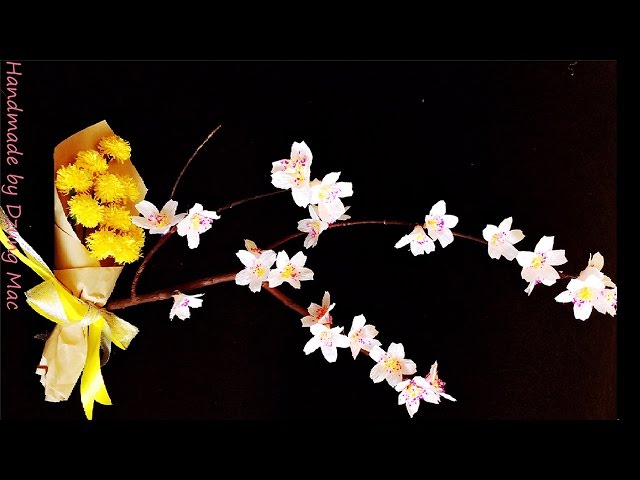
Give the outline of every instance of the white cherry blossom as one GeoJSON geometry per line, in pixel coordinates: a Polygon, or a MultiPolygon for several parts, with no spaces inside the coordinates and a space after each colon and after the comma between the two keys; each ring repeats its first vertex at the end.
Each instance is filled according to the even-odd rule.
{"type": "Polygon", "coordinates": [[[174,302],[170,312],[170,319],[173,319],[175,315],[182,320],[184,320],[190,317],[190,308],[201,308],[203,301],[198,297],[202,297],[205,294],[187,295],[178,292],[172,295],[174,302]]]}
{"type": "Polygon", "coordinates": [[[177,224],[177,233],[181,236],[187,236],[189,249],[193,249],[198,247],[200,240],[200,235],[210,229],[213,221],[222,218],[214,211],[204,210],[202,205],[200,203],[196,203],[189,211],[188,215],[177,224]]]}
{"type": "Polygon", "coordinates": [[[150,234],[164,234],[168,232],[172,226],[178,223],[187,216],[187,213],[175,214],[177,208],[178,202],[173,200],[168,200],[160,212],[155,205],[148,201],[144,200],[134,206],[142,216],[131,216],[132,223],[144,229],[148,229],[150,234]]]}
{"type": "Polygon", "coordinates": [[[420,255],[425,253],[429,253],[435,250],[435,243],[425,232],[422,226],[416,225],[411,233],[404,236],[395,244],[395,248],[400,248],[410,244],[411,253],[415,256],[420,255]]]}
{"type": "Polygon", "coordinates": [[[552,267],[566,263],[565,250],[552,250],[554,241],[554,236],[543,236],[536,246],[534,252],[524,251],[520,251],[516,258],[517,262],[523,267],[521,277],[530,284],[525,291],[530,294],[536,284],[542,283],[546,285],[553,285],[560,276],[558,272],[552,267]]]}
{"type": "Polygon", "coordinates": [[[318,323],[323,324],[332,324],[332,317],[329,312],[334,308],[335,304],[330,303],[330,295],[327,290],[324,294],[322,301],[322,306],[312,302],[308,309],[309,315],[302,318],[301,321],[303,327],[310,327],[313,325],[318,323]]]}
{"type": "Polygon", "coordinates": [[[277,255],[276,264],[276,268],[269,273],[268,279],[270,289],[280,285],[284,282],[291,284],[294,288],[299,289],[301,285],[300,281],[313,280],[314,274],[312,270],[304,266],[307,257],[301,252],[296,253],[290,260],[285,251],[280,251],[277,255]]]}
{"type": "Polygon", "coordinates": [[[366,319],[364,315],[359,315],[354,317],[350,331],[348,335],[351,350],[353,358],[355,359],[361,350],[369,352],[374,348],[380,346],[381,342],[375,339],[378,334],[377,329],[372,325],[366,325],[366,319]]]}
{"type": "Polygon", "coordinates": [[[391,343],[387,352],[378,346],[374,347],[370,352],[370,356],[374,361],[379,362],[371,369],[370,376],[374,383],[379,383],[386,379],[390,386],[394,387],[402,381],[403,375],[410,375],[416,373],[416,364],[411,360],[405,359],[405,355],[404,348],[402,344],[391,343]]]}
{"type": "Polygon", "coordinates": [[[298,222],[298,230],[309,234],[305,237],[304,244],[304,248],[310,248],[316,246],[321,233],[325,230],[329,228],[329,224],[321,219],[318,212],[318,207],[314,205],[309,205],[309,211],[312,218],[303,219],[298,222]]]}
{"type": "Polygon", "coordinates": [[[316,182],[311,186],[311,204],[318,204],[319,213],[319,217],[324,221],[330,224],[333,223],[346,213],[346,208],[340,198],[348,197],[353,195],[352,182],[337,182],[341,172],[333,172],[326,175],[320,183],[316,182]]]}
{"type": "Polygon", "coordinates": [[[593,308],[604,314],[609,310],[608,305],[603,295],[604,288],[604,284],[596,275],[589,275],[584,281],[579,279],[573,279],[567,284],[567,289],[555,297],[555,300],[562,303],[573,302],[573,310],[575,318],[583,321],[589,318],[593,308]]]}
{"type": "Polygon", "coordinates": [[[491,258],[498,259],[503,256],[510,261],[517,257],[518,251],[513,244],[520,242],[525,236],[521,230],[511,230],[512,221],[512,217],[508,217],[501,222],[497,227],[489,223],[483,230],[483,237],[488,243],[488,253],[491,258]]]}
{"type": "Polygon", "coordinates": [[[437,361],[431,366],[430,373],[425,378],[432,394],[427,393],[424,397],[424,400],[431,403],[440,403],[440,397],[456,402],[456,399],[446,393],[444,388],[445,384],[438,376],[437,367],[438,369],[438,363],[437,361]]]}
{"type": "Polygon", "coordinates": [[[319,348],[321,348],[322,354],[328,362],[332,363],[337,360],[337,348],[346,348],[350,345],[348,338],[342,334],[343,327],[339,327],[329,328],[323,324],[317,323],[311,326],[310,330],[313,336],[307,343],[304,348],[304,352],[308,355],[319,348]]]}
{"type": "Polygon", "coordinates": [[[440,241],[441,246],[445,247],[454,241],[454,237],[450,229],[455,227],[458,222],[458,217],[453,215],[446,215],[446,204],[444,200],[440,200],[432,207],[429,214],[425,216],[424,228],[426,228],[430,237],[435,241],[440,241]]]}
{"type": "Polygon", "coordinates": [[[240,250],[235,254],[246,267],[238,273],[235,278],[236,284],[241,285],[249,285],[249,289],[253,292],[259,292],[263,282],[268,280],[271,267],[276,260],[276,253],[271,250],[262,251],[259,257],[247,250],[240,250]]]}

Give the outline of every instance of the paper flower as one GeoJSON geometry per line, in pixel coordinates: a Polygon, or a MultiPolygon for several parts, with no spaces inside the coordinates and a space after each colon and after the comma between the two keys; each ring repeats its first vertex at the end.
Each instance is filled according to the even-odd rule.
{"type": "Polygon", "coordinates": [[[511,230],[512,217],[508,217],[501,222],[497,227],[489,223],[483,230],[483,237],[488,243],[488,253],[491,258],[498,259],[503,256],[510,261],[517,257],[518,251],[513,245],[522,240],[525,236],[521,230],[511,230]]]}
{"type": "Polygon", "coordinates": [[[309,248],[313,247],[317,244],[320,233],[329,228],[329,224],[325,221],[321,220],[317,211],[317,206],[310,205],[309,210],[311,218],[300,220],[298,223],[298,230],[309,234],[304,239],[304,247],[309,248]]]}
{"type": "Polygon", "coordinates": [[[76,222],[85,227],[90,228],[96,227],[103,219],[105,207],[104,207],[94,198],[87,194],[80,194],[72,196],[68,201],[69,211],[72,218],[74,218],[76,222]]]}
{"type": "Polygon", "coordinates": [[[130,160],[131,153],[131,149],[129,142],[116,135],[113,135],[102,138],[99,142],[97,147],[100,153],[101,153],[110,159],[113,159],[120,163],[130,160]]]}
{"type": "Polygon", "coordinates": [[[203,206],[199,203],[196,203],[189,211],[188,215],[177,224],[177,233],[181,236],[187,236],[189,249],[193,249],[198,247],[200,240],[199,235],[211,229],[213,220],[222,218],[214,211],[203,210],[203,206]]]}
{"type": "Polygon", "coordinates": [[[335,304],[330,304],[330,295],[327,290],[324,294],[322,301],[322,306],[312,302],[308,308],[309,315],[302,318],[301,321],[303,327],[309,327],[317,323],[324,324],[332,324],[332,318],[329,312],[334,308],[335,304]]]}
{"type": "Polygon", "coordinates": [[[425,378],[428,385],[428,392],[424,395],[423,399],[428,402],[433,403],[440,403],[440,397],[456,402],[456,399],[445,393],[444,387],[446,383],[440,379],[437,372],[438,363],[436,362],[431,366],[430,373],[425,378]],[[429,391],[433,394],[428,393],[429,391]]]}
{"type": "Polygon", "coordinates": [[[369,352],[374,348],[380,346],[381,342],[373,338],[379,334],[374,325],[365,325],[366,320],[364,315],[359,315],[354,317],[350,331],[348,335],[351,350],[353,358],[355,359],[360,351],[363,350],[369,352]]]}
{"type": "Polygon", "coordinates": [[[455,227],[458,222],[458,217],[451,215],[446,215],[446,204],[444,200],[439,200],[431,209],[429,214],[425,216],[424,228],[426,228],[430,237],[435,241],[438,240],[443,248],[453,242],[454,238],[453,234],[450,229],[455,227]]]}
{"type": "Polygon", "coordinates": [[[310,175],[310,168],[312,161],[312,154],[309,148],[304,141],[300,143],[293,142],[290,159],[281,160],[277,162],[273,162],[272,175],[272,183],[275,187],[287,190],[290,189],[294,200],[297,205],[301,207],[305,207],[309,204],[311,193],[309,185],[310,175]]]}
{"type": "Polygon", "coordinates": [[[402,237],[395,245],[395,248],[400,248],[409,244],[411,252],[415,256],[426,253],[429,253],[435,250],[435,245],[432,239],[428,236],[420,225],[416,225],[411,233],[402,237]]]}
{"type": "Polygon", "coordinates": [[[530,294],[536,284],[542,283],[546,285],[552,285],[560,278],[559,274],[553,267],[566,263],[565,250],[552,250],[554,241],[554,236],[543,236],[536,246],[534,252],[524,251],[520,251],[515,259],[523,268],[520,276],[530,284],[525,291],[530,294]]]}
{"type": "Polygon", "coordinates": [[[97,177],[94,186],[94,197],[104,203],[116,202],[120,203],[126,200],[133,201],[138,201],[139,193],[134,181],[130,176],[107,173],[97,177]]]}
{"type": "Polygon", "coordinates": [[[603,296],[604,284],[601,280],[594,275],[589,275],[586,280],[572,279],[568,284],[566,290],[555,297],[556,302],[567,303],[572,301],[574,314],[575,318],[583,321],[589,318],[593,308],[602,313],[607,313],[608,306],[603,296]]]}
{"type": "Polygon", "coordinates": [[[72,164],[70,165],[62,166],[57,170],[55,184],[56,188],[61,192],[65,194],[70,194],[72,191],[76,193],[82,193],[88,191],[93,185],[93,175],[88,171],[80,168],[76,165],[72,164]]]}
{"type": "Polygon", "coordinates": [[[390,386],[395,387],[402,379],[403,375],[410,375],[416,373],[416,365],[412,360],[404,359],[405,355],[404,348],[402,344],[391,343],[387,352],[378,346],[374,347],[370,352],[370,356],[374,361],[379,362],[371,369],[370,376],[374,383],[379,383],[386,379],[390,386]]]}
{"type": "Polygon", "coordinates": [[[190,318],[190,308],[198,308],[202,306],[203,300],[199,299],[205,294],[187,295],[178,292],[171,296],[174,298],[174,302],[170,312],[170,319],[173,319],[175,315],[182,320],[190,318]]]}
{"type": "Polygon", "coordinates": [[[422,401],[427,396],[434,396],[429,384],[425,378],[420,376],[416,376],[410,379],[402,381],[395,386],[395,389],[399,392],[398,405],[405,405],[410,416],[412,418],[419,408],[421,399],[422,401]]]}
{"type": "Polygon", "coordinates": [[[276,253],[271,250],[262,251],[259,256],[247,250],[239,250],[236,255],[246,268],[237,273],[235,280],[237,285],[249,285],[249,289],[253,292],[260,292],[262,283],[268,279],[270,268],[276,260],[276,253]]]}
{"type": "Polygon", "coordinates": [[[346,208],[340,199],[346,197],[353,195],[352,182],[337,182],[341,172],[333,172],[326,175],[320,183],[316,183],[311,186],[311,204],[318,204],[319,217],[324,221],[330,224],[336,221],[346,212],[346,208]]]}
{"type": "Polygon", "coordinates": [[[300,281],[313,280],[314,275],[313,271],[308,268],[304,267],[307,257],[301,252],[296,253],[290,260],[285,251],[281,251],[277,254],[276,265],[277,269],[270,271],[268,279],[270,289],[280,285],[284,282],[287,282],[295,288],[299,289],[301,285],[300,281]]]}
{"type": "Polygon", "coordinates": [[[103,174],[107,172],[108,168],[107,160],[96,150],[90,149],[92,150],[84,150],[77,153],[76,160],[74,165],[81,169],[86,171],[91,174],[103,174]]]}
{"type": "Polygon", "coordinates": [[[132,216],[131,221],[136,225],[144,229],[148,229],[150,234],[166,234],[172,226],[177,224],[187,216],[187,213],[175,214],[178,202],[173,200],[167,201],[160,212],[157,207],[149,201],[144,200],[134,206],[142,216],[132,216]]]}
{"type": "Polygon", "coordinates": [[[332,363],[337,360],[337,348],[345,348],[349,346],[349,340],[346,336],[342,334],[343,327],[339,327],[329,328],[323,324],[317,323],[311,326],[310,330],[313,336],[307,343],[304,348],[304,352],[308,355],[319,348],[321,348],[322,354],[328,362],[332,363]]]}

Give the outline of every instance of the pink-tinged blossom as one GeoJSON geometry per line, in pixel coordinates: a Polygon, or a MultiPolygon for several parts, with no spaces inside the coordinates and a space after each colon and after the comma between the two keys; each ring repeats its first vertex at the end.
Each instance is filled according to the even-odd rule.
{"type": "Polygon", "coordinates": [[[149,201],[144,200],[134,206],[142,216],[131,216],[132,223],[144,229],[148,229],[150,234],[166,234],[172,226],[177,224],[187,216],[187,213],[175,214],[177,208],[178,202],[171,200],[167,202],[160,211],[149,201]]]}
{"type": "Polygon", "coordinates": [[[426,396],[434,396],[429,384],[425,378],[420,376],[414,376],[413,378],[400,382],[394,387],[399,392],[398,405],[405,405],[410,416],[412,418],[419,408],[421,400],[425,400],[426,396]]]}
{"type": "Polygon", "coordinates": [[[378,363],[371,369],[370,376],[374,383],[379,383],[386,379],[390,386],[395,387],[402,379],[403,375],[410,375],[416,373],[416,364],[411,360],[405,359],[405,355],[404,348],[402,344],[391,343],[387,352],[378,346],[374,347],[370,352],[370,357],[378,363]]]}
{"type": "Polygon", "coordinates": [[[366,325],[366,320],[364,315],[359,315],[354,317],[350,331],[348,335],[351,350],[353,358],[355,359],[361,350],[369,352],[374,348],[380,346],[381,342],[375,339],[378,334],[377,329],[372,325],[366,325]]]}
{"type": "Polygon", "coordinates": [[[566,290],[555,297],[555,300],[562,303],[573,303],[573,310],[575,318],[583,321],[589,318],[593,308],[602,313],[608,313],[609,307],[603,295],[605,289],[604,284],[596,275],[589,275],[586,280],[572,279],[568,284],[566,290]]]}
{"type": "Polygon", "coordinates": [[[262,251],[258,257],[253,253],[247,250],[239,250],[236,255],[245,267],[245,268],[238,273],[235,278],[236,284],[241,285],[248,285],[251,292],[259,292],[263,282],[268,280],[271,267],[276,260],[276,253],[271,250],[262,251]]]}
{"type": "Polygon", "coordinates": [[[520,251],[516,258],[517,262],[523,267],[521,277],[530,284],[525,290],[529,295],[537,283],[542,283],[546,285],[553,285],[560,276],[558,272],[553,267],[566,263],[565,250],[552,250],[554,241],[554,236],[543,236],[536,246],[534,252],[524,251],[520,251]]]}
{"type": "Polygon", "coordinates": [[[172,295],[174,302],[170,312],[170,319],[173,319],[175,315],[182,320],[184,320],[190,317],[190,308],[201,308],[203,301],[198,297],[202,297],[205,294],[187,295],[177,292],[179,293],[172,295]]]}
{"type": "Polygon", "coordinates": [[[334,309],[335,304],[330,304],[330,295],[327,290],[324,294],[322,301],[322,306],[312,302],[309,307],[308,310],[309,315],[302,318],[301,321],[303,327],[310,327],[313,325],[318,323],[323,324],[332,324],[332,318],[330,311],[334,309]]]}
{"type": "Polygon", "coordinates": [[[275,187],[286,190],[290,188],[294,200],[297,205],[301,207],[305,207],[310,203],[311,197],[311,190],[309,185],[310,179],[310,168],[312,161],[312,154],[309,148],[304,141],[299,143],[293,142],[290,159],[281,160],[277,162],[273,162],[272,173],[272,183],[275,187]]]}
{"type": "Polygon", "coordinates": [[[429,253],[435,250],[435,246],[434,242],[425,232],[422,226],[416,225],[411,233],[404,236],[395,244],[395,248],[400,248],[410,244],[410,250],[414,256],[420,255],[425,253],[429,253]]]}
{"type": "Polygon", "coordinates": [[[454,241],[454,237],[450,229],[455,227],[458,222],[458,217],[453,215],[446,215],[446,204],[444,200],[440,200],[432,207],[429,214],[425,216],[424,228],[426,228],[429,235],[434,241],[440,241],[441,246],[445,247],[454,241]]]}
{"type": "Polygon", "coordinates": [[[314,275],[313,271],[308,268],[304,267],[307,257],[301,252],[296,253],[290,260],[285,251],[280,251],[277,255],[276,264],[276,268],[269,273],[268,279],[270,289],[280,285],[284,282],[291,284],[294,288],[299,289],[301,285],[300,281],[313,280],[314,275]]]}
{"type": "Polygon", "coordinates": [[[317,210],[318,206],[310,205],[309,210],[311,218],[303,219],[298,222],[298,230],[307,234],[304,241],[304,247],[309,248],[313,247],[317,244],[320,234],[329,227],[329,224],[321,219],[317,210]]]}
{"type": "Polygon", "coordinates": [[[342,334],[343,327],[339,327],[329,328],[323,324],[317,323],[311,326],[310,331],[314,336],[308,341],[304,348],[304,352],[308,355],[319,348],[321,349],[323,355],[328,362],[332,363],[337,360],[337,348],[346,348],[350,345],[348,338],[342,334]]]}
{"type": "Polygon", "coordinates": [[[483,230],[483,238],[488,242],[488,253],[491,258],[498,259],[503,256],[510,261],[517,257],[518,251],[513,244],[520,242],[525,236],[521,230],[511,230],[512,217],[508,217],[501,222],[497,227],[489,223],[483,230]]]}
{"type": "Polygon", "coordinates": [[[200,240],[200,235],[212,228],[212,221],[222,218],[214,211],[204,210],[202,205],[200,203],[196,203],[189,211],[188,215],[177,224],[177,233],[181,236],[187,236],[189,248],[193,249],[198,247],[200,240]]]}
{"type": "Polygon", "coordinates": [[[330,224],[336,221],[345,214],[346,208],[340,198],[348,197],[353,195],[352,182],[337,182],[341,172],[333,172],[326,175],[320,183],[314,181],[311,187],[311,204],[318,204],[319,217],[324,221],[330,224]]]}
{"type": "Polygon", "coordinates": [[[456,402],[456,399],[446,393],[444,388],[445,382],[440,379],[437,371],[438,365],[437,361],[431,366],[430,373],[425,378],[427,382],[430,393],[425,394],[424,400],[431,403],[440,403],[440,397],[456,402]]]}

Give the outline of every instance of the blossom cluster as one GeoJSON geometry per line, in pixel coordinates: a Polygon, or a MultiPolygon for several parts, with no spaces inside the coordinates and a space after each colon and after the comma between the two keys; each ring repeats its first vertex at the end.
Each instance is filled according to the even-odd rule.
{"type": "Polygon", "coordinates": [[[336,362],[339,348],[350,348],[354,360],[361,352],[371,358],[375,363],[370,372],[370,378],[375,383],[385,382],[399,392],[398,405],[405,405],[411,418],[418,411],[421,401],[437,404],[444,398],[453,401],[457,401],[445,392],[444,387],[445,383],[439,379],[437,371],[437,360],[432,366],[428,374],[424,376],[416,375],[417,369],[416,365],[412,360],[405,358],[404,346],[400,343],[391,343],[386,351],[381,346],[381,342],[375,338],[379,332],[375,326],[367,323],[364,315],[355,315],[348,335],[343,334],[344,326],[334,326],[331,312],[335,306],[332,302],[328,290],[324,295],[321,304],[311,303],[307,310],[309,314],[301,319],[302,326],[310,329],[312,337],[302,349],[307,355],[319,349],[326,360],[331,363],[336,362]]]}
{"type": "Polygon", "coordinates": [[[272,184],[279,189],[291,190],[294,201],[298,206],[309,209],[310,218],[306,218],[298,222],[298,230],[308,234],[304,242],[304,248],[310,248],[316,246],[321,233],[338,220],[346,220],[350,218],[345,212],[350,208],[344,205],[341,199],[353,195],[352,182],[338,182],[341,172],[333,172],[326,175],[320,180],[316,178],[311,180],[311,166],[314,155],[304,141],[299,143],[294,141],[289,158],[277,161],[272,163],[272,184]]]}

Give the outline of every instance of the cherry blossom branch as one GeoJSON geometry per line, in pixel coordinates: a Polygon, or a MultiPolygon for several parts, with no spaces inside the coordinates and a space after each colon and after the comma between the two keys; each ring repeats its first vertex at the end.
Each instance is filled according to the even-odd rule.
{"type": "Polygon", "coordinates": [[[199,152],[215,133],[220,129],[222,125],[218,125],[214,130],[212,130],[202,143],[198,146],[194,152],[188,160],[179,174],[174,184],[169,197],[171,199],[173,199],[176,190],[182,177],[187,169],[191,162],[199,152]]]}
{"type": "MultiPolygon", "coordinates": [[[[359,221],[349,221],[330,224],[329,229],[339,228],[360,225],[397,225],[410,227],[414,227],[417,223],[413,222],[394,220],[363,220],[359,221]]],[[[304,232],[297,232],[288,236],[278,240],[269,245],[267,249],[274,249],[287,242],[294,239],[307,234],[304,232]]],[[[456,232],[452,232],[454,236],[474,241],[483,244],[487,244],[486,240],[469,235],[456,232]]]]}

